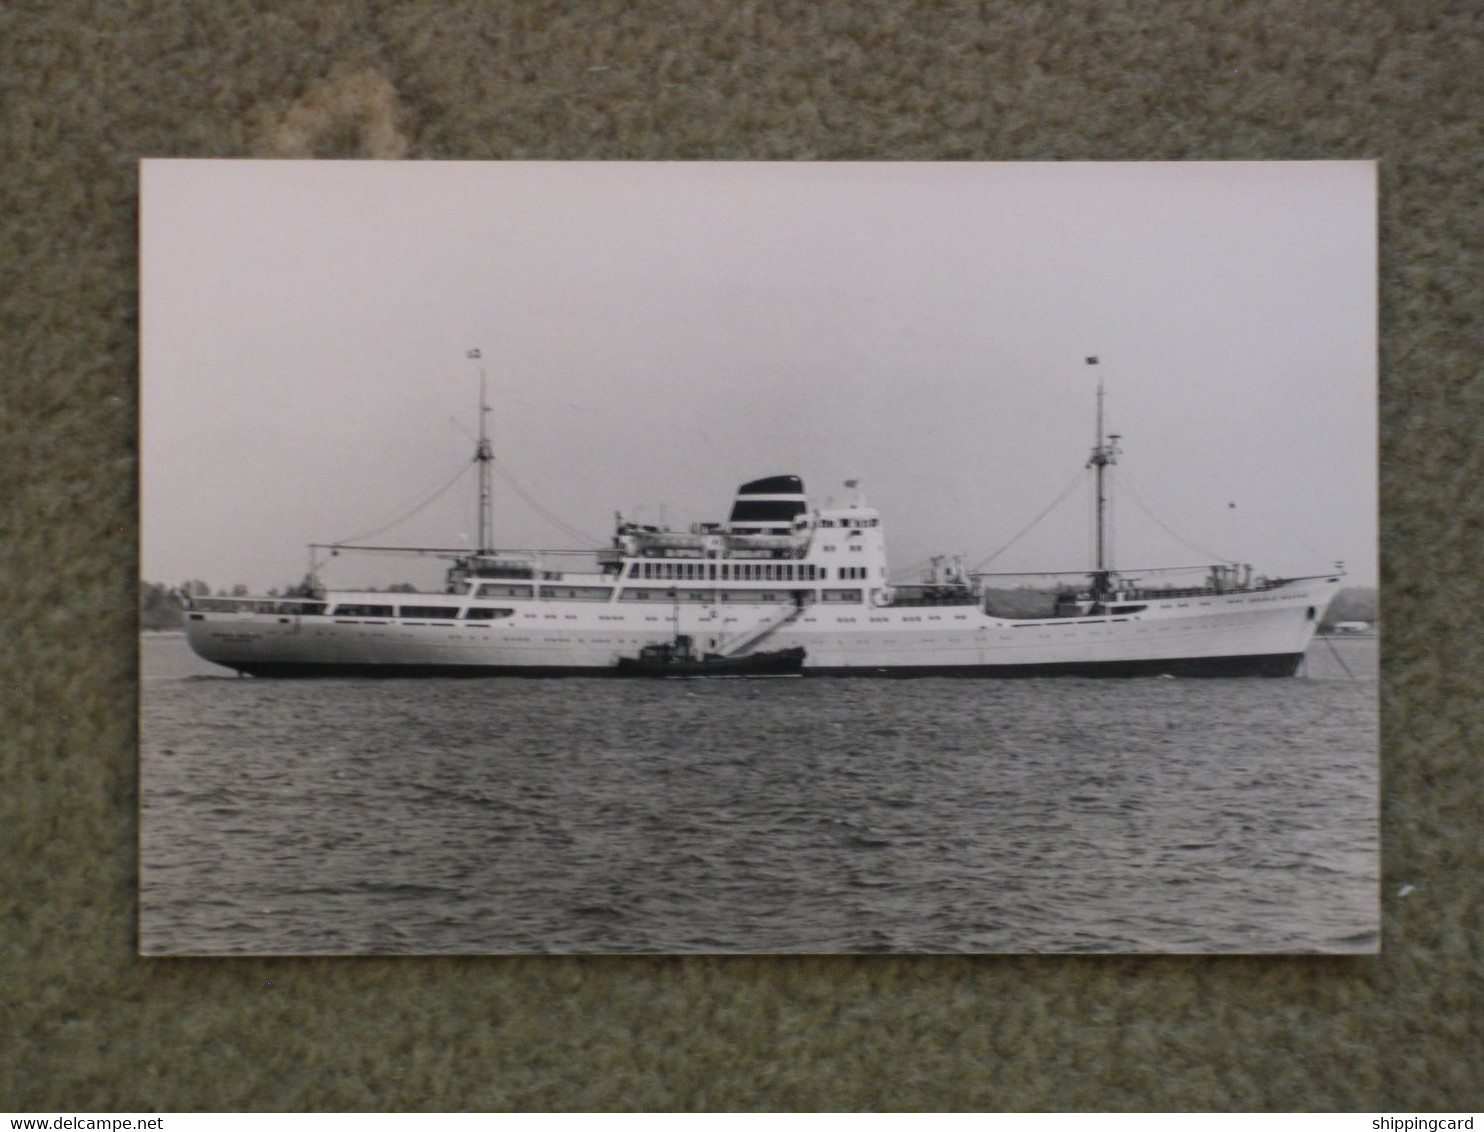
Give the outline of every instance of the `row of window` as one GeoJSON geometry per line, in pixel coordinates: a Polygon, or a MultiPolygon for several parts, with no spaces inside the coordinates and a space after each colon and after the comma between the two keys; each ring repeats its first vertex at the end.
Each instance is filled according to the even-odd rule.
{"type": "Polygon", "coordinates": [[[644,561],[630,563],[627,576],[632,578],[697,581],[812,581],[824,577],[823,571],[813,564],[786,562],[765,562],[743,563],[644,561]]]}
{"type": "MultiPolygon", "coordinates": [[[[726,590],[704,589],[646,590],[630,588],[620,594],[620,602],[651,602],[710,603],[715,601],[743,603],[782,603],[796,599],[811,602],[815,599],[812,593],[796,594],[775,590],[726,590]]],[[[461,616],[457,607],[431,606],[398,606],[371,604],[340,604],[331,611],[331,615],[343,618],[395,618],[418,620],[455,620],[461,616]]],[[[820,593],[823,602],[860,604],[863,600],[863,592],[857,589],[825,589],[820,593]]],[[[472,607],[463,613],[464,620],[496,620],[512,616],[514,611],[506,608],[472,607]]]]}
{"type": "MultiPolygon", "coordinates": [[[[804,582],[826,581],[831,577],[831,569],[810,564],[770,562],[728,564],[722,563],[637,562],[630,565],[629,577],[637,579],[704,582],[755,582],[759,581],[804,582]]],[[[551,600],[608,601],[612,595],[612,588],[607,586],[573,586],[544,584],[541,588],[541,597],[551,600]]],[[[477,597],[485,598],[532,598],[536,593],[531,585],[483,582],[479,584],[477,597]]],[[[833,572],[836,580],[865,580],[869,575],[868,567],[839,567],[833,572]]],[[[361,614],[371,616],[388,616],[383,614],[361,614]]]]}
{"type": "MultiPolygon", "coordinates": [[[[610,600],[613,590],[608,586],[573,586],[544,584],[541,589],[541,596],[548,600],[592,601],[604,602],[610,600]]],[[[528,585],[491,585],[486,583],[480,585],[477,596],[483,598],[520,598],[529,599],[535,596],[533,587],[528,585]]]]}
{"type": "MultiPolygon", "coordinates": [[[[796,601],[809,604],[816,599],[813,591],[710,589],[679,589],[669,590],[628,588],[619,595],[619,602],[656,602],[709,603],[717,601],[732,603],[780,603],[796,601]]],[[[820,600],[827,602],[840,602],[861,603],[864,599],[861,589],[825,589],[820,592],[820,600]]]]}
{"type": "MultiPolygon", "coordinates": [[[[338,617],[387,618],[398,617],[406,619],[452,620],[460,618],[460,610],[456,607],[430,606],[400,606],[361,604],[340,604],[333,609],[332,614],[338,617]]],[[[508,608],[468,608],[463,617],[468,620],[495,620],[512,616],[515,611],[508,608]]]]}

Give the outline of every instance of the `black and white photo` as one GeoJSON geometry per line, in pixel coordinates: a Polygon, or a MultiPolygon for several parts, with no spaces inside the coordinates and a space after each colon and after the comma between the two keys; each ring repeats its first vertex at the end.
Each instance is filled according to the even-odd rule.
{"type": "Polygon", "coordinates": [[[1084,952],[1363,953],[1378,949],[1375,168],[1371,163],[837,164],[235,162],[156,160],[142,166],[141,950],[149,954],[1084,952]]]}

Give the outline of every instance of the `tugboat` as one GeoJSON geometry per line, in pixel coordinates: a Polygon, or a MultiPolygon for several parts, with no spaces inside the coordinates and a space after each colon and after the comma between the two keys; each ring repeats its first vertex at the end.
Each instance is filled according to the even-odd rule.
{"type": "Polygon", "coordinates": [[[673,642],[645,645],[636,656],[619,658],[617,664],[618,675],[660,678],[755,677],[801,676],[806,651],[802,646],[737,656],[698,652],[690,635],[678,635],[673,642]]]}

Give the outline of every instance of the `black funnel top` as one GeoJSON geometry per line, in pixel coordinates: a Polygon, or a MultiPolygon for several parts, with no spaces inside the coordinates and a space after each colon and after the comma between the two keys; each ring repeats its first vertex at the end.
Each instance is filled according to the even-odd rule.
{"type": "Polygon", "coordinates": [[[800,477],[791,475],[779,475],[751,481],[740,486],[737,495],[761,495],[804,494],[804,488],[800,477]]]}

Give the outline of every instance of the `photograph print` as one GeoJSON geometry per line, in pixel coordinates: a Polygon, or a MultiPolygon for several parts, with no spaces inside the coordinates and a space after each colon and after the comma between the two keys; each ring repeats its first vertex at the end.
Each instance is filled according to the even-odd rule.
{"type": "Polygon", "coordinates": [[[1377,719],[1376,170],[1373,163],[529,163],[150,160],[141,165],[141,952],[154,956],[592,953],[1372,953],[1380,949],[1377,719]]]}

